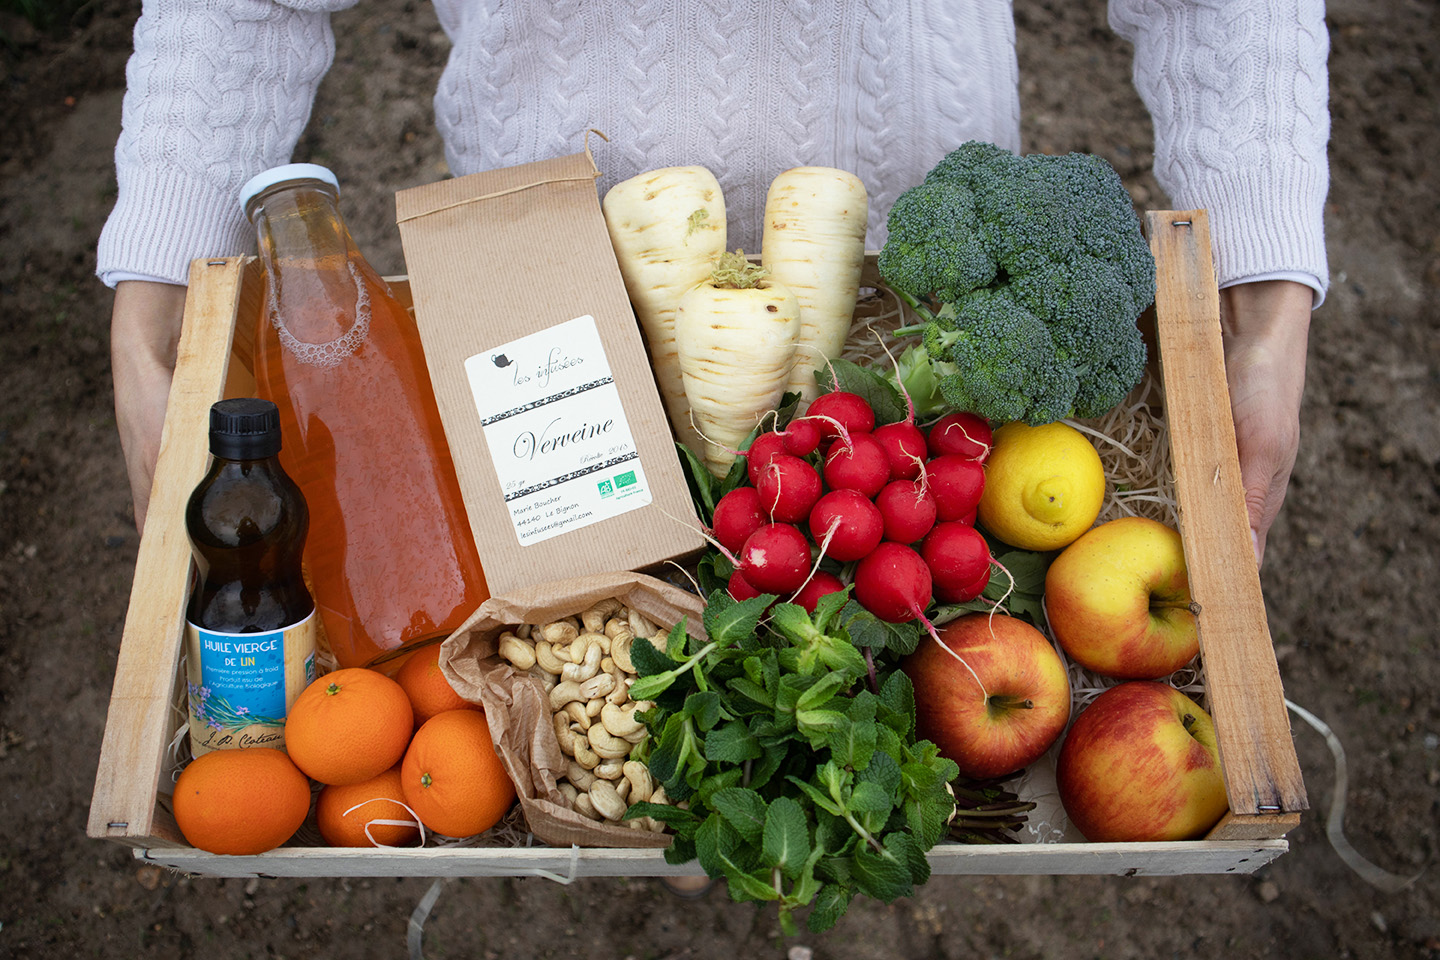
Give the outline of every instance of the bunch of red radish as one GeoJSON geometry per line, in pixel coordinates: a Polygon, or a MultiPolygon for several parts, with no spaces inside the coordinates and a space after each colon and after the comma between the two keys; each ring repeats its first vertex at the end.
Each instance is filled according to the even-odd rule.
{"type": "Polygon", "coordinates": [[[724,495],[713,512],[713,534],[736,566],[727,588],[738,601],[766,593],[781,595],[813,612],[819,599],[846,586],[838,576],[819,569],[820,558],[853,565],[854,599],[877,617],[894,624],[920,618],[933,599],[956,604],[977,598],[989,584],[992,559],[985,539],[973,526],[985,479],[983,464],[990,451],[992,434],[987,420],[970,413],[951,413],[923,431],[912,418],[876,427],[875,411],[855,393],[834,392],[821,395],[783,430],[761,431],[746,453],[749,484],[724,495]]]}

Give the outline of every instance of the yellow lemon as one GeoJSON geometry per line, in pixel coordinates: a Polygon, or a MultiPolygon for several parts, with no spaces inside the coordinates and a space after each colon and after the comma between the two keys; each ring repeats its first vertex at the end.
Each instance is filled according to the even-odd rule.
{"type": "Polygon", "coordinates": [[[1071,543],[1092,526],[1103,505],[1106,483],[1101,461],[1091,442],[1077,430],[1059,422],[1035,427],[1016,421],[994,431],[992,454],[987,461],[985,486],[978,510],[978,520],[988,531],[1007,544],[1031,551],[1055,551],[1071,543]]]}

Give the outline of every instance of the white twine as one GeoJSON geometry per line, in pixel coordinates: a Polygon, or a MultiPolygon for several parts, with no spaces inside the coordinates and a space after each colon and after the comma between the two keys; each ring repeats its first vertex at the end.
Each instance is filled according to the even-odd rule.
{"type": "Polygon", "coordinates": [[[1332,847],[1343,862],[1365,882],[1385,893],[1396,893],[1410,886],[1424,874],[1423,870],[1410,877],[1404,877],[1378,867],[1359,854],[1345,837],[1343,821],[1348,790],[1348,764],[1342,743],[1333,731],[1326,723],[1304,708],[1286,698],[1287,708],[1323,736],[1335,761],[1335,770],[1330,808],[1326,820],[1326,835],[1332,847]]]}

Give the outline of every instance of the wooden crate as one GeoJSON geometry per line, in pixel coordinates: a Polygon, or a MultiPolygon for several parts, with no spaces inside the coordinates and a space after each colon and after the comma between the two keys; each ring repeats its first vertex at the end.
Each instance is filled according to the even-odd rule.
{"type": "MultiPolygon", "coordinates": [[[[1252,872],[1287,851],[1286,835],[1307,805],[1251,548],[1223,367],[1218,299],[1204,211],[1153,211],[1145,219],[1158,266],[1156,325],[1183,541],[1200,632],[1208,702],[1217,730],[1231,811],[1205,840],[1183,842],[1022,844],[996,847],[943,843],[928,855],[936,874],[1096,874],[1163,875],[1252,872]]],[[[257,856],[216,856],[187,846],[160,797],[173,771],[166,751],[180,720],[175,712],[190,550],[182,519],[186,499],[208,465],[207,409],[218,398],[249,394],[252,325],[259,312],[260,270],[252,257],[196,261],[192,266],[184,324],[145,533],[141,541],[88,824],[88,834],[133,846],[139,858],[193,873],[220,876],[662,876],[700,873],[698,864],[668,865],[659,850],[457,847],[367,850],[290,846],[257,856]]],[[[408,286],[401,281],[396,293],[407,298],[408,286]]]]}

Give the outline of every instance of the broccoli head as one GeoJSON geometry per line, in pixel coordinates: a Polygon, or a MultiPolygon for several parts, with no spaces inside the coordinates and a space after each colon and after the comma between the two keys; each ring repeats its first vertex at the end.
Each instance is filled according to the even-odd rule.
{"type": "Polygon", "coordinates": [[[1019,419],[1038,424],[1074,415],[1095,417],[1115,405],[1141,379],[1146,351],[1135,322],[1155,296],[1155,265],[1119,175],[1101,158],[1085,154],[1017,156],[992,145],[971,141],[942,159],[920,184],[901,195],[888,216],[889,237],[878,259],[881,275],[926,321],[924,342],[933,362],[954,363],[956,370],[938,378],[947,401],[999,421],[1019,419]],[[1012,341],[988,347],[978,342],[989,335],[1012,341]]]}

